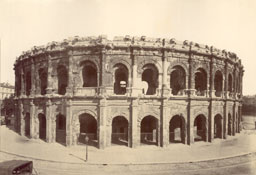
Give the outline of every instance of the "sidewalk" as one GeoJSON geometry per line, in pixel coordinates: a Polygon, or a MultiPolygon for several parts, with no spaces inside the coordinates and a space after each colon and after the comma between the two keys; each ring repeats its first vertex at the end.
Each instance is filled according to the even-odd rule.
{"type": "MultiPolygon", "coordinates": [[[[94,147],[88,147],[89,155],[89,164],[142,164],[159,163],[190,162],[213,159],[217,159],[236,156],[246,154],[252,152],[256,152],[256,131],[243,131],[243,132],[234,136],[230,136],[225,140],[215,139],[213,143],[203,142],[197,142],[191,146],[180,144],[172,144],[165,148],[158,147],[153,145],[147,146],[141,146],[135,149],[122,146],[114,146],[101,150],[94,147]]],[[[41,140],[28,139],[19,135],[5,126],[0,126],[0,151],[14,154],[31,158],[60,162],[75,163],[84,163],[85,155],[85,146],[77,146],[68,148],[58,143],[47,143],[41,140]]]]}

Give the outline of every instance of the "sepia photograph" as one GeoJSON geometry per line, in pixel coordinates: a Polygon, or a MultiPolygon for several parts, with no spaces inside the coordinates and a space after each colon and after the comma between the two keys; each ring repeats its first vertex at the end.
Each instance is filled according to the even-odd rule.
{"type": "Polygon", "coordinates": [[[256,175],[256,59],[254,51],[256,50],[256,0],[0,0],[0,175],[127,175],[256,175]]]}

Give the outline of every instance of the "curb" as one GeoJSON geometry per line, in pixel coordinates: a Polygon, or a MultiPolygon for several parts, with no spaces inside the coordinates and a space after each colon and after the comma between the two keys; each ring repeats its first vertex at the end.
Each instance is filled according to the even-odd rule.
{"type": "Polygon", "coordinates": [[[111,165],[118,166],[137,165],[158,165],[177,164],[187,164],[198,163],[202,163],[218,161],[228,159],[233,159],[241,157],[251,156],[255,156],[256,158],[256,152],[249,152],[247,153],[230,156],[223,157],[217,158],[205,159],[188,161],[176,162],[161,162],[137,163],[93,163],[87,162],[83,163],[69,162],[61,161],[51,160],[36,158],[28,156],[11,153],[6,151],[0,150],[0,152],[7,154],[12,155],[19,157],[32,159],[33,160],[37,160],[46,162],[59,163],[71,164],[76,165],[111,165]]]}

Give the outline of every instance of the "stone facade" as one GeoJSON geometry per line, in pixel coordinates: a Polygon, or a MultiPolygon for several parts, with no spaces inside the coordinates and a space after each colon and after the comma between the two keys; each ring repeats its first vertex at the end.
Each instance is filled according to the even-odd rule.
{"type": "Polygon", "coordinates": [[[112,40],[108,40],[105,36],[80,38],[76,37],[67,39],[62,42],[52,42],[45,46],[35,47],[19,56],[14,66],[16,78],[15,86],[16,128],[21,135],[26,135],[32,138],[40,138],[50,142],[59,142],[64,143],[68,146],[84,143],[85,133],[89,138],[89,143],[103,149],[114,144],[126,145],[133,148],[143,144],[154,144],[162,147],[178,142],[189,145],[201,140],[211,142],[216,138],[222,139],[241,131],[241,111],[243,67],[236,54],[204,45],[186,41],[182,42],[172,39],[158,39],[143,37],[116,37],[112,40]]]}

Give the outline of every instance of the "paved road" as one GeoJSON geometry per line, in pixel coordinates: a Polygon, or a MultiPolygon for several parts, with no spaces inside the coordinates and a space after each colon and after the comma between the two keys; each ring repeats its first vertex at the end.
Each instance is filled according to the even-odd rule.
{"type": "MultiPolygon", "coordinates": [[[[99,165],[95,164],[79,163],[75,164],[65,163],[52,162],[39,160],[33,160],[34,166],[37,172],[41,175],[52,175],[50,174],[59,175],[79,175],[83,174],[98,175],[105,175],[109,174],[118,175],[128,175],[132,174],[139,175],[171,175],[173,174],[178,175],[182,175],[186,174],[191,175],[221,175],[225,174],[246,175],[256,175],[256,153],[245,155],[232,158],[228,158],[219,160],[215,160],[200,162],[164,164],[158,164],[124,165],[113,165],[101,164],[99,165]]],[[[0,153],[0,161],[8,160],[13,159],[27,159],[25,158],[19,157],[1,152],[0,153]]]]}

